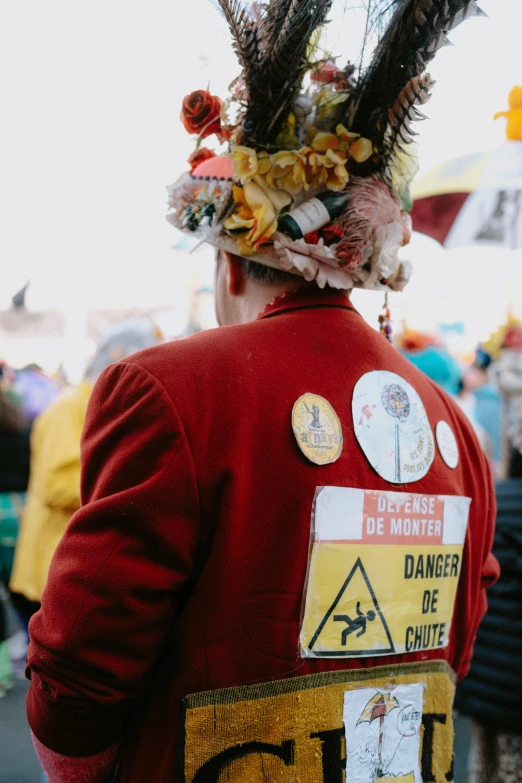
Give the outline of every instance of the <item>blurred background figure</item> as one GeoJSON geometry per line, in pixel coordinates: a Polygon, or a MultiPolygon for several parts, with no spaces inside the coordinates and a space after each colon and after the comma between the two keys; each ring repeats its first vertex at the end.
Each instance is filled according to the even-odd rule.
{"type": "Polygon", "coordinates": [[[214,308],[214,296],[213,289],[208,286],[203,286],[194,291],[191,297],[189,312],[188,322],[180,337],[184,337],[217,326],[214,308]]]}
{"type": "Polygon", "coordinates": [[[522,779],[522,681],[520,664],[522,653],[522,479],[508,479],[497,484],[496,490],[498,509],[493,552],[502,567],[499,581],[488,590],[488,611],[478,632],[470,672],[457,691],[456,706],[460,713],[473,718],[468,782],[473,783],[519,783],[522,779]]]}
{"type": "Polygon", "coordinates": [[[29,475],[29,429],[15,395],[10,392],[9,374],[5,366],[0,365],[0,699],[12,685],[12,669],[11,658],[7,640],[8,636],[7,594],[6,587],[9,582],[21,514],[24,504],[29,475]]]}
{"type": "Polygon", "coordinates": [[[52,402],[56,399],[60,391],[60,388],[57,382],[47,376],[37,364],[31,363],[16,373],[16,378],[13,386],[13,390],[20,399],[23,407],[23,411],[27,420],[31,422],[40,414],[47,409],[52,402]]]}
{"type": "Polygon", "coordinates": [[[413,364],[454,398],[459,394],[462,371],[458,360],[444,347],[440,343],[439,339],[434,335],[413,330],[407,329],[397,337],[396,344],[400,351],[413,364]]]}
{"type": "Polygon", "coordinates": [[[522,478],[522,327],[518,325],[512,325],[506,331],[504,337],[496,370],[496,375],[499,387],[505,398],[505,424],[507,475],[512,478],[522,478]]]}
{"type": "Polygon", "coordinates": [[[491,462],[492,456],[492,445],[488,433],[481,424],[478,418],[477,411],[477,403],[476,399],[467,383],[467,371],[464,371],[460,379],[458,393],[455,399],[472,425],[484,452],[487,454],[491,462]]]}
{"type": "Polygon", "coordinates": [[[474,387],[471,383],[472,378],[467,379],[469,372],[459,360],[442,344],[437,336],[410,329],[406,329],[395,341],[398,348],[417,368],[423,372],[433,381],[455,399],[470,421],[484,451],[491,459],[493,449],[487,429],[481,424],[478,413],[477,399],[474,393],[474,387]]]}
{"type": "Polygon", "coordinates": [[[490,455],[494,472],[497,477],[502,477],[503,449],[502,426],[503,420],[502,397],[492,378],[493,367],[494,363],[491,356],[483,346],[479,346],[476,350],[473,363],[464,373],[463,379],[465,386],[474,399],[474,414],[478,423],[487,435],[491,452],[490,455]]]}
{"type": "Polygon", "coordinates": [[[88,402],[95,381],[107,366],[136,352],[157,344],[162,336],[148,319],[126,320],[110,328],[100,341],[98,349],[88,367],[83,381],[75,387],[65,390],[34,422],[31,437],[31,468],[26,507],[16,550],[10,585],[13,603],[26,628],[31,616],[38,610],[52,557],[71,516],[80,506],[80,441],[88,402]]]}

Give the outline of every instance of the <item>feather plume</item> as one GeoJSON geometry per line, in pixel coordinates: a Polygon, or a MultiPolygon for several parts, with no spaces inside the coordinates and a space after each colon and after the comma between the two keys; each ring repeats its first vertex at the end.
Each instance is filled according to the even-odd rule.
{"type": "Polygon", "coordinates": [[[226,17],[234,39],[234,46],[243,69],[243,75],[248,92],[248,104],[243,123],[243,143],[256,148],[268,148],[274,144],[291,111],[293,102],[299,90],[307,64],[307,52],[310,39],[315,30],[325,22],[333,0],[270,0],[258,22],[251,18],[239,0],[218,0],[226,17]]]}
{"type": "MultiPolygon", "coordinates": [[[[411,91],[419,88],[419,83],[413,81],[424,73],[426,67],[439,49],[447,43],[447,34],[464,20],[482,14],[475,0],[389,0],[388,7],[392,12],[392,16],[375,51],[370,64],[347,102],[344,120],[346,125],[355,129],[373,142],[378,162],[373,173],[384,174],[399,145],[412,133],[410,126],[412,120],[416,119],[414,107],[418,100],[401,115],[412,96],[411,91]],[[399,100],[403,103],[402,111],[397,104],[399,100]],[[410,88],[409,99],[406,92],[410,88]]],[[[371,15],[373,23],[382,22],[384,2],[378,2],[378,11],[371,15]]],[[[425,102],[422,88],[417,98],[425,102]]]]}
{"type": "Polygon", "coordinates": [[[229,26],[233,41],[233,47],[246,76],[254,70],[258,64],[258,39],[256,26],[247,10],[243,5],[241,0],[218,0],[219,4],[229,26]]]}
{"type": "Polygon", "coordinates": [[[275,44],[288,13],[292,0],[279,0],[279,2],[270,2],[267,6],[261,20],[258,28],[258,32],[261,52],[262,56],[266,56],[275,44]]]}
{"type": "Polygon", "coordinates": [[[397,143],[406,145],[412,141],[412,136],[416,135],[413,131],[411,125],[415,120],[426,119],[424,115],[416,108],[427,103],[431,96],[430,91],[435,83],[428,73],[422,76],[412,78],[400,93],[397,99],[389,111],[388,120],[389,118],[390,134],[389,143],[392,150],[397,143]]]}

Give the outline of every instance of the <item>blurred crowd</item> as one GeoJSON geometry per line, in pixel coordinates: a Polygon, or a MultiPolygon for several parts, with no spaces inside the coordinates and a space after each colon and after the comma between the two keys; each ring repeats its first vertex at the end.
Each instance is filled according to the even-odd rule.
{"type": "MultiPolygon", "coordinates": [[[[108,365],[162,340],[158,331],[148,319],[122,321],[103,336],[80,384],[68,387],[63,377],[50,378],[35,364],[16,371],[0,361],[0,699],[13,684],[13,665],[22,671],[28,637],[28,622],[39,607],[52,557],[71,516],[80,506],[80,439],[90,394],[96,380],[108,365]]],[[[469,779],[478,782],[494,780],[486,770],[499,769],[502,764],[522,766],[521,732],[522,720],[522,686],[518,670],[522,644],[522,384],[522,326],[510,321],[487,344],[478,346],[472,361],[465,363],[450,352],[436,336],[407,329],[394,341],[398,350],[456,400],[470,420],[489,459],[498,484],[499,512],[495,552],[503,567],[503,576],[491,592],[490,609],[477,640],[475,662],[458,698],[459,710],[475,719],[469,779]],[[505,672],[505,682],[491,676],[493,670],[505,672]]]]}
{"type": "Polygon", "coordinates": [[[107,366],[160,341],[161,336],[156,327],[147,319],[126,320],[111,328],[102,338],[81,382],[76,386],[68,386],[62,377],[50,378],[35,364],[17,371],[0,362],[0,699],[13,684],[13,662],[23,661],[27,644],[29,620],[39,607],[51,560],[70,518],[80,506],[80,440],[88,403],[94,383],[107,366]]]}

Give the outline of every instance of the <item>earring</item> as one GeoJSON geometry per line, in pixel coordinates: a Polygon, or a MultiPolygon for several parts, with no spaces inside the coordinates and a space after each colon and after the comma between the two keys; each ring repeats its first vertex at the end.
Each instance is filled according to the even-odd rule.
{"type": "Polygon", "coordinates": [[[391,315],[388,303],[388,292],[385,293],[383,308],[382,307],[383,312],[379,315],[378,319],[379,325],[379,330],[386,338],[390,343],[392,340],[392,336],[391,315]]]}

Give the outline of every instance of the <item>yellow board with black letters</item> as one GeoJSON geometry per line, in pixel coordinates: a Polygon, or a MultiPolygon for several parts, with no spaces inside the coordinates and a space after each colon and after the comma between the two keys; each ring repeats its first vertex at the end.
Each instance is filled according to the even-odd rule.
{"type": "MultiPolygon", "coordinates": [[[[378,699],[379,689],[393,689],[400,685],[421,683],[424,687],[418,766],[421,771],[423,783],[447,783],[453,781],[453,735],[452,712],[455,684],[453,671],[444,660],[364,669],[329,672],[267,683],[189,695],[184,701],[184,725],[180,783],[297,783],[345,783],[346,753],[347,746],[343,713],[344,694],[360,689],[374,689],[378,699]]],[[[411,772],[401,777],[389,777],[395,783],[399,780],[418,783],[411,772]]],[[[388,776],[380,776],[377,783],[388,780],[388,776]]],[[[403,715],[396,709],[389,717],[403,715]]]]}

